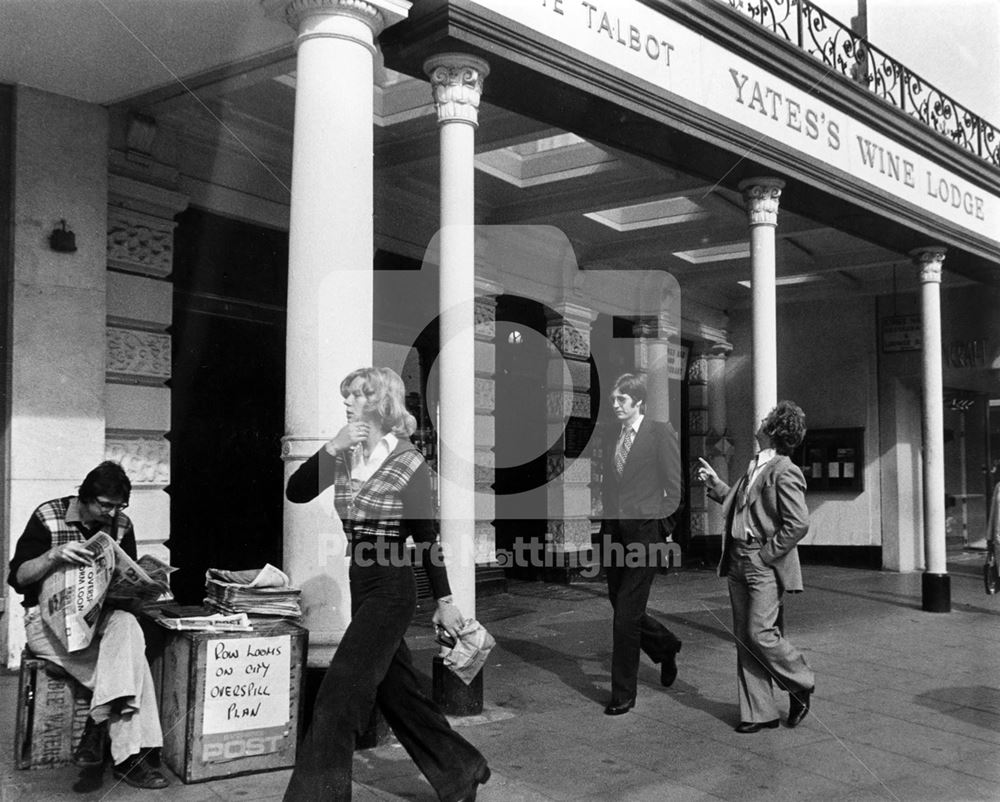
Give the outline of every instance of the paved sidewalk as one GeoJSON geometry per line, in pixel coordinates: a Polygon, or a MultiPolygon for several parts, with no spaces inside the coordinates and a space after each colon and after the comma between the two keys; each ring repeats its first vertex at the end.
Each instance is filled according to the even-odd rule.
{"type": "MultiPolygon", "coordinates": [[[[983,554],[955,552],[951,563],[953,611],[949,614],[924,614],[920,609],[920,576],[805,565],[806,592],[786,599],[787,629],[816,671],[818,684],[812,712],[799,728],[736,735],[735,651],[728,633],[729,613],[725,584],[709,570],[689,568],[657,578],[649,606],[684,640],[678,680],[670,690],[659,687],[657,667],[644,661],[637,707],[616,719],[601,714],[608,695],[611,638],[609,606],[600,583],[567,586],[512,582],[509,593],[480,600],[479,614],[499,641],[485,670],[485,715],[456,723],[489,759],[494,777],[478,794],[482,802],[621,800],[901,800],[1000,800],[1000,597],[985,596],[979,574],[983,554]]],[[[140,791],[113,785],[109,770],[101,790],[84,794],[71,791],[79,770],[16,771],[12,764],[12,712],[0,748],[2,800],[174,800],[182,802],[280,800],[290,772],[286,770],[190,785],[176,781],[165,791],[140,791]]],[[[355,801],[436,799],[401,748],[392,741],[355,757],[355,801]]],[[[434,650],[427,612],[412,626],[409,640],[418,665],[428,667],[434,650]]],[[[0,677],[3,711],[13,711],[17,677],[0,677]]]]}

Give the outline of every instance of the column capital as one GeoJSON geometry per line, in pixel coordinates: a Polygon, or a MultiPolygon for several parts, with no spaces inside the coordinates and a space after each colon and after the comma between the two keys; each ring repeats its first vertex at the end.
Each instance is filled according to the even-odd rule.
{"type": "MultiPolygon", "coordinates": [[[[407,0],[261,0],[261,4],[265,9],[268,16],[285,20],[297,33],[303,33],[303,23],[312,16],[332,16],[349,17],[365,23],[370,29],[373,36],[377,36],[386,28],[407,18],[412,3],[407,0]]],[[[313,31],[312,35],[323,36],[337,36],[313,31]]]]}
{"type": "Polygon", "coordinates": [[[946,247],[939,245],[932,245],[914,249],[909,252],[914,264],[918,268],[920,283],[941,283],[943,263],[946,257],[946,247]]]}
{"type": "Polygon", "coordinates": [[[491,278],[480,275],[476,275],[474,282],[476,298],[491,297],[495,305],[496,297],[504,293],[504,288],[501,283],[491,278]]]}
{"type": "Polygon", "coordinates": [[[566,319],[576,323],[589,325],[596,319],[597,313],[589,305],[571,300],[563,300],[547,305],[545,313],[546,319],[550,322],[559,319],[566,319]]]}
{"type": "Polygon", "coordinates": [[[781,192],[785,185],[784,181],[774,178],[761,177],[748,179],[740,182],[737,189],[742,193],[749,220],[750,225],[765,225],[776,226],[781,192]]]}
{"type": "Polygon", "coordinates": [[[483,88],[483,83],[489,72],[489,66],[485,60],[468,54],[456,53],[443,53],[428,58],[424,63],[424,70],[432,85],[433,97],[437,110],[439,123],[452,122],[464,122],[478,127],[478,110],[483,88]]]}
{"type": "Polygon", "coordinates": [[[696,346],[695,353],[699,356],[711,360],[718,359],[725,360],[732,351],[734,346],[728,342],[707,342],[696,346]]]}

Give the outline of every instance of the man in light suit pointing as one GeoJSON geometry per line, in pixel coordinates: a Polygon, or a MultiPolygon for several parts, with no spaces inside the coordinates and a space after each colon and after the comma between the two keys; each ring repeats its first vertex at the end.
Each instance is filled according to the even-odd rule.
{"type": "Polygon", "coordinates": [[[725,525],[719,575],[728,579],[738,657],[737,666],[740,719],[736,732],[751,733],[778,727],[779,717],[772,693],[775,682],[789,693],[788,727],[796,727],[807,715],[816,678],[801,653],[784,637],[778,622],[782,592],[801,592],[802,578],[796,545],[808,532],[808,510],[805,500],[805,482],[802,471],[788,458],[805,436],[805,415],[799,407],[790,401],[781,401],[763,420],[755,436],[761,449],[744,475],[732,488],[721,480],[708,463],[701,459],[695,476],[706,484],[710,496],[722,503],[725,525]]]}
{"type": "Polygon", "coordinates": [[[660,665],[661,685],[672,685],[677,673],[676,654],[681,650],[681,641],[658,621],[646,613],[646,604],[657,569],[654,544],[663,542],[672,531],[671,515],[680,506],[682,489],[678,437],[668,423],[653,421],[643,414],[646,396],[645,382],[641,376],[625,374],[616,380],[611,396],[612,406],[621,428],[616,433],[615,447],[606,449],[602,487],[604,515],[601,530],[602,544],[626,548],[632,556],[641,551],[645,559],[621,561],[622,551],[617,552],[618,560],[605,566],[609,597],[613,608],[612,697],[604,712],[609,716],[627,713],[635,704],[640,650],[660,665]]]}

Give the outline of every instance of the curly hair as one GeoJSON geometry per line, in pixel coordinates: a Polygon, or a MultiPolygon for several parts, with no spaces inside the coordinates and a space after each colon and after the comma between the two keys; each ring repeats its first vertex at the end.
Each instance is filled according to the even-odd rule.
{"type": "Polygon", "coordinates": [[[416,430],[416,421],[413,415],[408,412],[405,405],[405,386],[399,375],[391,369],[383,367],[366,367],[354,370],[343,379],[340,385],[341,396],[347,398],[354,384],[360,382],[360,389],[366,399],[366,409],[377,414],[385,431],[390,431],[398,437],[407,437],[416,430]]]}
{"type": "Polygon", "coordinates": [[[762,432],[770,438],[777,452],[784,455],[791,455],[803,440],[806,433],[805,415],[802,409],[792,401],[782,400],[767,414],[761,425],[762,432]]]}

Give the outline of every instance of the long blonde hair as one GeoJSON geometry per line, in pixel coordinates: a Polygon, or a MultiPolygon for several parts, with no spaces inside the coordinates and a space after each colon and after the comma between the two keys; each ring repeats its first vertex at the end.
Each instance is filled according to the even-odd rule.
{"type": "Polygon", "coordinates": [[[351,387],[360,379],[362,392],[366,399],[366,410],[377,414],[381,422],[381,427],[399,437],[408,437],[416,430],[416,421],[414,416],[407,411],[405,404],[405,387],[401,378],[395,371],[384,367],[366,367],[354,370],[343,379],[340,385],[340,393],[345,399],[351,392],[351,387]]]}

